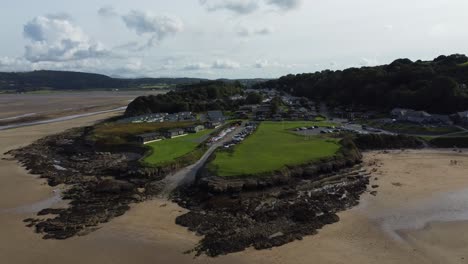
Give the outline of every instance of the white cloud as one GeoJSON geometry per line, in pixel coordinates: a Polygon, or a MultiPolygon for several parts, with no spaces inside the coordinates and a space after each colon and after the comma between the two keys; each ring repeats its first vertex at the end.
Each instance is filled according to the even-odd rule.
{"type": "Polygon", "coordinates": [[[239,14],[247,14],[251,13],[255,11],[259,8],[259,0],[199,0],[200,4],[204,6],[208,11],[227,10],[239,14]]]}
{"type": "Polygon", "coordinates": [[[183,67],[183,70],[191,71],[195,71],[200,70],[207,69],[211,68],[210,65],[200,62],[196,62],[198,63],[192,63],[188,64],[183,67]]]}
{"type": "Polygon", "coordinates": [[[98,9],[98,15],[104,17],[114,17],[118,16],[118,14],[114,7],[110,6],[105,6],[98,9]]]}
{"type": "Polygon", "coordinates": [[[283,11],[287,11],[292,10],[296,8],[301,4],[301,0],[199,0],[200,4],[206,8],[206,10],[211,11],[226,10],[241,15],[250,14],[258,10],[264,9],[270,6],[283,11]]]}
{"type": "Polygon", "coordinates": [[[0,57],[0,71],[10,72],[15,71],[28,71],[32,70],[31,63],[23,58],[22,58],[21,58],[2,57],[1,59],[0,57]]]}
{"type": "Polygon", "coordinates": [[[379,63],[377,59],[373,58],[374,59],[366,58],[362,58],[359,64],[362,66],[375,66],[379,65],[379,63]]]}
{"type": "Polygon", "coordinates": [[[166,15],[160,16],[156,16],[146,12],[138,11],[134,10],[126,15],[122,16],[123,21],[128,28],[135,31],[138,35],[143,36],[149,36],[149,39],[145,47],[151,47],[160,41],[171,35],[181,32],[184,28],[184,24],[179,18],[172,16],[166,15]]]}
{"type": "Polygon", "coordinates": [[[276,61],[272,61],[261,59],[259,59],[251,66],[258,69],[269,68],[278,68],[289,69],[300,66],[302,65],[296,64],[284,64],[276,61]]]}
{"type": "Polygon", "coordinates": [[[297,8],[301,4],[301,0],[268,0],[267,3],[276,7],[282,10],[291,10],[297,8]]]}
{"type": "Polygon", "coordinates": [[[139,58],[115,59],[91,58],[74,61],[48,61],[32,62],[22,58],[2,57],[4,58],[0,58],[0,71],[11,72],[17,71],[22,72],[26,71],[43,70],[79,71],[82,72],[91,72],[104,74],[112,76],[128,77],[145,76],[152,70],[144,66],[143,61],[139,58]]]}
{"type": "Polygon", "coordinates": [[[228,60],[217,60],[213,63],[212,68],[215,69],[233,69],[240,68],[240,64],[234,61],[228,60]]]}
{"type": "Polygon", "coordinates": [[[141,11],[133,10],[128,14],[122,17],[128,28],[135,30],[137,34],[145,34],[149,33],[152,34],[156,33],[160,36],[157,37],[162,38],[169,34],[176,33],[182,31],[183,27],[183,23],[178,18],[169,16],[157,16],[141,11]]]}
{"type": "Polygon", "coordinates": [[[387,25],[385,25],[384,28],[385,29],[388,31],[392,31],[394,28],[394,26],[389,24],[387,25]]]}
{"type": "Polygon", "coordinates": [[[106,56],[110,56],[110,52],[105,49],[102,44],[93,41],[83,32],[81,28],[73,24],[70,20],[68,16],[60,15],[50,15],[46,16],[39,16],[26,23],[23,29],[23,35],[31,42],[25,48],[25,58],[31,62],[50,61],[69,61],[106,56]]]}
{"type": "Polygon", "coordinates": [[[265,60],[257,60],[254,65],[255,68],[265,68],[269,66],[270,66],[270,65],[269,61],[265,60]]]}
{"type": "Polygon", "coordinates": [[[237,30],[237,35],[242,36],[240,37],[259,36],[263,36],[272,34],[275,30],[274,29],[270,27],[256,28],[250,28],[242,26],[237,30]]]}
{"type": "Polygon", "coordinates": [[[182,70],[193,71],[197,71],[211,69],[216,69],[220,70],[225,69],[235,69],[240,68],[241,65],[237,62],[230,60],[223,60],[219,59],[214,61],[214,62],[210,64],[202,62],[200,62],[190,63],[185,65],[181,68],[182,70]]]}

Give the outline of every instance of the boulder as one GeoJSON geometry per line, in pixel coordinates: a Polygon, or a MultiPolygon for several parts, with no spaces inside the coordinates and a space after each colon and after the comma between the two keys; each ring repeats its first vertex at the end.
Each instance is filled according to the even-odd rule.
{"type": "Polygon", "coordinates": [[[96,185],[95,190],[96,192],[101,193],[112,193],[116,194],[126,192],[130,192],[134,190],[136,186],[131,183],[125,181],[117,180],[103,180],[96,185]]]}

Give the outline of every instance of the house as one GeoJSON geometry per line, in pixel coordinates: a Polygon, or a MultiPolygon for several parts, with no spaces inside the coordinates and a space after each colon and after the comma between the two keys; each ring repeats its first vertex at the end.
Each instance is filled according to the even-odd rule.
{"type": "Polygon", "coordinates": [[[205,128],[205,126],[203,125],[193,125],[195,126],[191,126],[186,129],[187,132],[192,133],[197,133],[204,130],[205,128]]]}
{"type": "Polygon", "coordinates": [[[186,135],[185,130],[180,128],[176,128],[178,129],[171,129],[165,132],[164,135],[167,138],[172,138],[184,135],[186,135]]]}
{"type": "Polygon", "coordinates": [[[170,114],[166,116],[165,119],[166,122],[175,122],[179,121],[179,118],[177,114],[170,114]]]}
{"type": "Polygon", "coordinates": [[[206,128],[211,129],[215,129],[221,126],[222,124],[222,122],[217,122],[209,121],[211,122],[206,122],[205,125],[206,128]]]}
{"type": "Polygon", "coordinates": [[[401,119],[406,115],[409,110],[408,109],[396,108],[391,111],[391,116],[396,119],[401,119]]]}
{"type": "Polygon", "coordinates": [[[468,125],[468,111],[464,111],[466,112],[459,112],[451,116],[452,119],[455,123],[464,125],[468,125]]]}
{"type": "Polygon", "coordinates": [[[224,122],[226,118],[224,116],[222,112],[223,111],[208,111],[207,113],[207,117],[209,121],[216,122],[224,122]]]}
{"type": "Polygon", "coordinates": [[[233,96],[230,96],[230,100],[235,101],[242,100],[246,98],[246,97],[239,94],[237,94],[233,96]]]}
{"type": "Polygon", "coordinates": [[[395,108],[391,113],[392,117],[399,121],[423,124],[435,124],[452,125],[453,123],[448,115],[444,115],[434,114],[430,114],[424,111],[418,111],[407,109],[395,108]]]}
{"type": "Polygon", "coordinates": [[[234,117],[240,119],[247,119],[248,117],[248,112],[246,111],[237,111],[234,113],[234,117]]]}
{"type": "Polygon", "coordinates": [[[192,121],[196,120],[196,116],[191,112],[181,112],[177,114],[178,116],[178,120],[181,121],[192,121]]]}
{"type": "Polygon", "coordinates": [[[160,133],[154,132],[156,133],[149,133],[138,135],[136,137],[139,143],[143,144],[147,144],[153,142],[154,142],[162,140],[162,137],[160,133]]]}
{"type": "Polygon", "coordinates": [[[263,105],[257,108],[255,112],[255,115],[258,116],[269,116],[271,113],[271,107],[268,103],[268,105],[263,105]]]}
{"type": "Polygon", "coordinates": [[[446,125],[453,125],[454,122],[451,120],[450,116],[447,115],[433,114],[430,119],[430,122],[433,123],[441,124],[446,125]]]}
{"type": "Polygon", "coordinates": [[[252,113],[260,106],[256,105],[244,105],[240,107],[239,110],[242,111],[247,111],[252,113]]]}
{"type": "Polygon", "coordinates": [[[398,121],[403,121],[415,123],[429,123],[431,122],[431,118],[432,116],[428,113],[424,111],[417,111],[410,109],[394,108],[391,112],[392,117],[394,118],[398,121]]]}
{"type": "Polygon", "coordinates": [[[118,121],[116,122],[121,123],[151,123],[162,122],[164,121],[164,117],[168,114],[164,113],[156,113],[154,114],[142,115],[134,117],[132,117],[121,119],[118,121]]]}
{"type": "Polygon", "coordinates": [[[428,113],[424,111],[416,111],[410,110],[406,115],[404,119],[409,122],[416,123],[429,123],[431,120],[432,116],[428,113]]]}

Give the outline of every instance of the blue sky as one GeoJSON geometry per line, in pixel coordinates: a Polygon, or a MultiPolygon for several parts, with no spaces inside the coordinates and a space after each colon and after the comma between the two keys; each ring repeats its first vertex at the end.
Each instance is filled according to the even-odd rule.
{"type": "Polygon", "coordinates": [[[97,72],[115,76],[132,77],[181,77],[228,78],[277,77],[290,73],[310,72],[327,69],[339,69],[388,63],[397,58],[431,59],[441,54],[468,53],[468,21],[464,14],[468,7],[468,0],[386,0],[329,0],[325,1],[303,0],[128,0],[105,1],[97,0],[65,1],[51,0],[33,1],[17,0],[3,2],[0,14],[2,20],[0,50],[0,71],[23,71],[43,69],[56,69],[97,72]]]}

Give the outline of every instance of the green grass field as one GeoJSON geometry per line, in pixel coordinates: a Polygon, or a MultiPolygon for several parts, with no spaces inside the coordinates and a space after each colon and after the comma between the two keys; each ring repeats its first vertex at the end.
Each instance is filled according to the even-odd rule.
{"type": "Polygon", "coordinates": [[[234,148],[234,152],[222,151],[218,152],[215,160],[208,165],[211,170],[216,171],[217,175],[226,177],[230,176],[253,175],[278,170],[287,165],[298,165],[323,158],[333,156],[340,149],[339,140],[318,136],[304,137],[295,134],[289,130],[299,127],[316,125],[321,126],[330,126],[336,124],[324,122],[262,122],[257,131],[242,143],[234,148]]]}
{"type": "Polygon", "coordinates": [[[122,124],[118,123],[105,123],[94,126],[93,132],[89,135],[89,139],[105,144],[111,145],[128,143],[132,136],[140,134],[154,132],[162,129],[183,128],[187,127],[196,123],[192,122],[164,122],[162,123],[126,123],[122,124]]]}
{"type": "Polygon", "coordinates": [[[196,149],[200,144],[203,138],[214,131],[212,130],[205,130],[195,134],[190,134],[186,136],[154,142],[147,145],[152,149],[152,154],[145,158],[144,161],[145,162],[152,165],[160,165],[172,161],[189,153],[196,149]]]}

